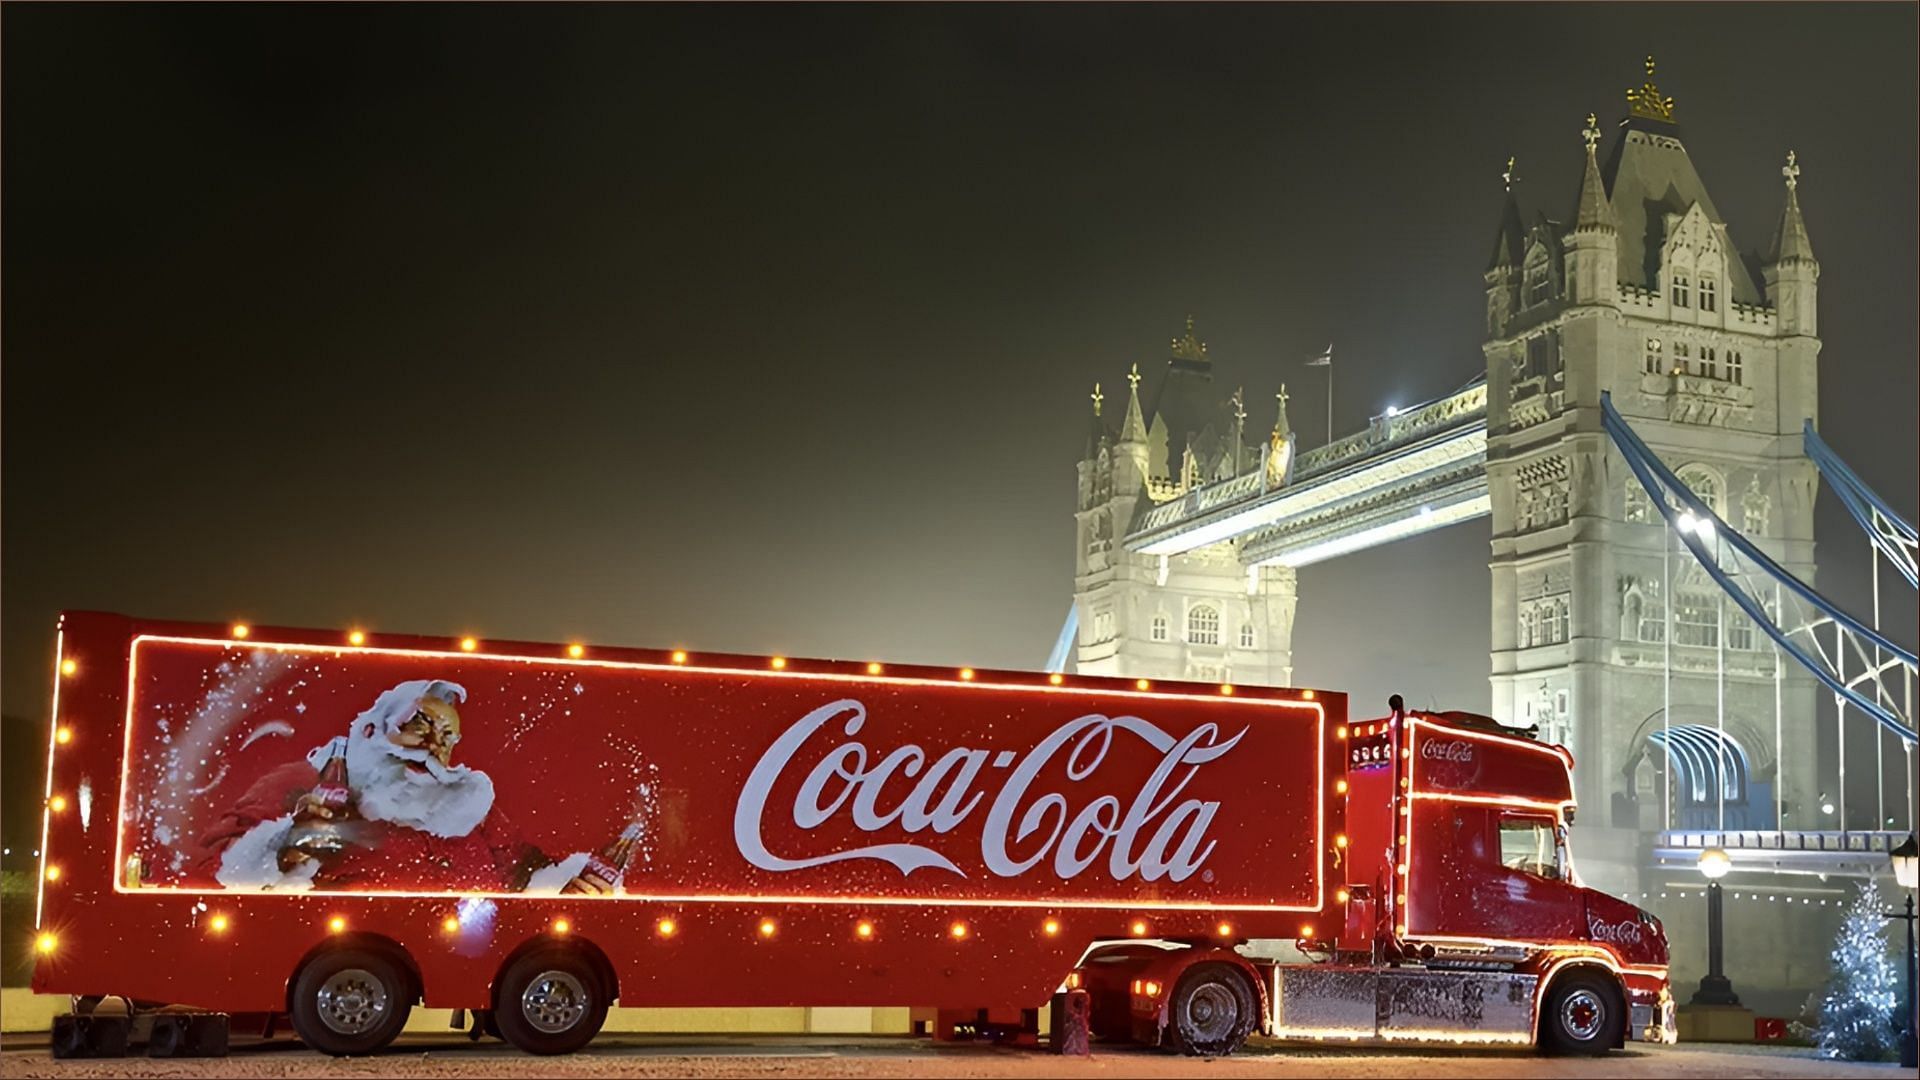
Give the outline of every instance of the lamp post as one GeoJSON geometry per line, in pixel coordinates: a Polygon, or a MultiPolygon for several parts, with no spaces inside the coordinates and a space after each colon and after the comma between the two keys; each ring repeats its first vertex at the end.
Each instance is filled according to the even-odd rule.
{"type": "Polygon", "coordinates": [[[1708,932],[1708,952],[1709,972],[1700,981],[1699,989],[1691,996],[1690,1003],[1697,1005],[1720,1005],[1739,1006],[1740,1002],[1722,968],[1722,890],[1718,880],[1730,871],[1731,861],[1725,850],[1715,847],[1704,850],[1698,860],[1698,869],[1707,880],[1708,932]]]}
{"type": "Polygon", "coordinates": [[[1900,1049],[1900,1063],[1903,1068],[1910,1070],[1920,1066],[1920,1049],[1916,1045],[1916,1009],[1915,986],[1916,977],[1915,908],[1914,890],[1920,885],[1920,846],[1911,832],[1904,842],[1889,853],[1897,883],[1906,894],[1903,912],[1887,912],[1887,917],[1904,919],[1907,930],[1906,965],[1906,989],[1900,1049]]]}

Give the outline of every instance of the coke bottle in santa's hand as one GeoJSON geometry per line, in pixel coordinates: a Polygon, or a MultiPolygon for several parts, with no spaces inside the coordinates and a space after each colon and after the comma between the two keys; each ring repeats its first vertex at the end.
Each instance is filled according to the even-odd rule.
{"type": "Polygon", "coordinates": [[[618,891],[637,844],[644,831],[644,820],[637,815],[617,838],[598,852],[591,854],[582,870],[561,889],[562,894],[609,894],[618,891]]]}
{"type": "Polygon", "coordinates": [[[283,873],[310,859],[322,859],[338,854],[350,841],[348,821],[353,815],[353,796],[349,786],[346,759],[346,737],[336,737],[331,741],[317,784],[296,805],[287,842],[281,851],[279,860],[283,873]]]}

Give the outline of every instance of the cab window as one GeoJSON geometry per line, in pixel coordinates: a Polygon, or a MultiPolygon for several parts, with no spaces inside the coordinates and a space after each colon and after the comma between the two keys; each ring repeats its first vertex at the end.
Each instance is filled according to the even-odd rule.
{"type": "Polygon", "coordinates": [[[1505,867],[1551,880],[1561,880],[1563,876],[1554,820],[1544,817],[1503,816],[1500,822],[1500,858],[1505,867]]]}

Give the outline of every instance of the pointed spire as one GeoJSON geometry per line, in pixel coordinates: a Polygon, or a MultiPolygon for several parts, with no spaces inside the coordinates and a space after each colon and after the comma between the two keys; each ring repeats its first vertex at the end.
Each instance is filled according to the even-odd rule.
{"type": "Polygon", "coordinates": [[[1096,382],[1090,395],[1093,408],[1085,458],[1091,459],[1097,456],[1101,448],[1112,438],[1102,416],[1102,407],[1104,399],[1100,383],[1096,382]]]}
{"type": "Polygon", "coordinates": [[[1266,450],[1262,482],[1265,489],[1271,489],[1287,482],[1291,468],[1293,447],[1290,426],[1286,408],[1289,395],[1283,382],[1276,395],[1277,405],[1276,421],[1266,450]]]}
{"type": "Polygon", "coordinates": [[[1596,114],[1588,113],[1587,125],[1581,134],[1586,144],[1586,157],[1575,221],[1575,232],[1604,231],[1612,232],[1616,229],[1615,217],[1604,186],[1597,161],[1597,147],[1600,137],[1596,114]]]}
{"type": "Polygon", "coordinates": [[[1773,241],[1769,262],[1778,265],[1802,262],[1816,262],[1797,198],[1798,177],[1801,171],[1797,163],[1797,155],[1789,149],[1785,165],[1781,170],[1787,190],[1785,206],[1773,241]]]}
{"type": "Polygon", "coordinates": [[[1128,404],[1120,435],[1120,442],[1147,442],[1147,433],[1139,398],[1138,389],[1141,378],[1136,362],[1127,376],[1130,388],[1128,404]]]}
{"type": "Polygon", "coordinates": [[[1273,431],[1273,438],[1276,444],[1283,441],[1291,435],[1290,425],[1287,410],[1287,404],[1289,397],[1285,383],[1282,383],[1276,395],[1277,405],[1276,421],[1273,431]]]}
{"type": "Polygon", "coordinates": [[[1514,170],[1515,158],[1508,157],[1505,171],[1501,174],[1505,189],[1505,201],[1495,245],[1487,267],[1488,271],[1519,266],[1523,255],[1525,230],[1516,198],[1513,192],[1513,185],[1519,179],[1514,170]]]}

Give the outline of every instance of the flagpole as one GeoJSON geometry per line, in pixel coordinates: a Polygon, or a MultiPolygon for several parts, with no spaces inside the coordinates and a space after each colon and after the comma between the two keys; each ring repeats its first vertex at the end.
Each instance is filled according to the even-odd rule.
{"type": "Polygon", "coordinates": [[[1326,416],[1327,426],[1327,445],[1332,444],[1333,394],[1333,378],[1331,360],[1331,346],[1329,346],[1327,368],[1327,412],[1326,416]]]}

